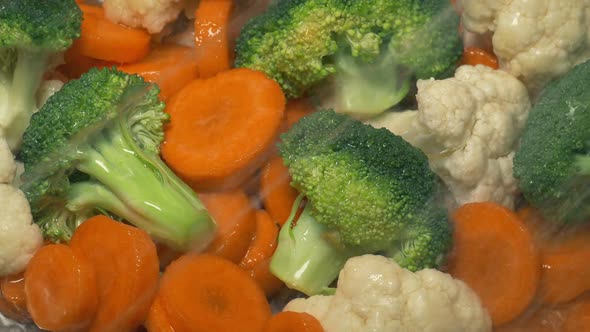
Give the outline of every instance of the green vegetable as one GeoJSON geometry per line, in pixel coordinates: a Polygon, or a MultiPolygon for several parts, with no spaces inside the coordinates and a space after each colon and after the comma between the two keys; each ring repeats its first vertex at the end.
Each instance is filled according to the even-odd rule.
{"type": "Polygon", "coordinates": [[[100,213],[114,214],[145,230],[158,240],[178,249],[189,249],[206,245],[215,233],[215,224],[194,192],[175,175],[159,157],[159,147],[164,137],[163,126],[169,117],[164,111],[165,104],[158,99],[159,89],[135,75],[130,75],[111,69],[92,69],[78,80],[71,81],[49,99],[40,111],[32,116],[30,127],[26,130],[20,156],[25,165],[24,182],[22,188],[30,202],[35,221],[39,224],[46,238],[56,241],[67,241],[77,226],[91,216],[100,213]]]}
{"type": "Polygon", "coordinates": [[[266,13],[251,20],[243,29],[237,43],[235,65],[262,71],[278,82],[289,99],[298,97],[307,92],[329,95],[332,102],[338,106],[338,111],[369,114],[382,112],[401,101],[407,95],[413,76],[426,79],[446,74],[459,58],[463,49],[458,32],[459,18],[447,1],[431,0],[293,0],[279,2],[271,6],[266,13]]]}
{"type": "Polygon", "coordinates": [[[30,117],[37,107],[35,97],[44,73],[51,64],[52,56],[67,49],[80,34],[82,14],[74,0],[0,0],[0,135],[3,133],[10,147],[14,152],[20,146],[22,135],[29,123],[30,117]]]}
{"type": "Polygon", "coordinates": [[[322,110],[302,119],[288,132],[281,137],[280,153],[293,178],[292,184],[308,201],[304,211],[293,227],[284,226],[280,233],[278,246],[271,263],[271,271],[289,286],[310,295],[320,293],[335,279],[346,260],[352,256],[371,253],[380,253],[392,258],[402,266],[414,271],[439,265],[451,244],[451,229],[445,209],[437,206],[438,179],[430,169],[426,156],[401,138],[384,129],[377,129],[353,119],[349,116],[329,110],[322,110]]]}
{"type": "Polygon", "coordinates": [[[559,79],[550,83],[542,92],[527,121],[520,144],[514,159],[514,175],[519,181],[520,188],[529,203],[539,209],[546,219],[559,223],[569,223],[590,221],[590,91],[590,62],[586,62],[575,67],[559,79]]]}

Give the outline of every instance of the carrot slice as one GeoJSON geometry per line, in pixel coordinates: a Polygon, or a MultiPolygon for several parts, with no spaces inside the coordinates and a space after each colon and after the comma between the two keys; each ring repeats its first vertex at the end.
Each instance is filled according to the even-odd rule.
{"type": "Polygon", "coordinates": [[[78,6],[85,16],[86,15],[92,15],[99,18],[104,18],[105,16],[104,11],[102,6],[83,3],[81,0],[79,3],[78,1],[78,6]]]}
{"type": "Polygon", "coordinates": [[[162,305],[161,300],[159,295],[154,298],[154,300],[150,308],[148,316],[144,325],[148,332],[175,332],[171,325],[167,314],[162,305]]]}
{"type": "Polygon", "coordinates": [[[12,304],[7,301],[0,295],[0,313],[7,318],[20,323],[27,323],[31,320],[28,313],[23,313],[17,310],[12,304]]]}
{"type": "Polygon", "coordinates": [[[206,250],[206,252],[220,256],[236,263],[240,261],[248,249],[251,240],[256,230],[256,213],[249,200],[243,191],[239,190],[233,190],[227,192],[200,194],[199,196],[204,205],[212,217],[216,222],[218,227],[216,236],[213,241],[206,250]]]}
{"type": "Polygon", "coordinates": [[[263,290],[267,297],[270,297],[276,294],[284,285],[284,283],[274,275],[270,272],[270,264],[272,257],[269,257],[259,262],[247,271],[250,275],[263,290]]]}
{"type": "Polygon", "coordinates": [[[137,228],[112,220],[105,216],[97,216],[87,220],[75,231],[70,243],[73,250],[86,256],[95,268],[97,276],[99,306],[96,317],[88,330],[92,332],[105,331],[131,331],[145,321],[158,286],[159,264],[155,245],[147,233],[137,228]]]}
{"type": "Polygon", "coordinates": [[[149,33],[142,29],[128,27],[111,22],[105,18],[101,7],[93,6],[79,6],[83,11],[83,19],[80,38],[75,41],[76,47],[78,47],[82,55],[96,59],[121,63],[126,63],[138,61],[147,55],[149,51],[151,37],[149,33]]]}
{"type": "Polygon", "coordinates": [[[283,311],[273,316],[267,323],[263,331],[264,332],[323,332],[324,330],[320,322],[313,316],[307,313],[299,312],[283,311]]]}
{"type": "MultiPolygon", "coordinates": [[[[288,168],[285,166],[281,157],[275,156],[265,165],[262,171],[262,175],[260,181],[260,194],[265,208],[271,216],[274,221],[283,226],[288,219],[293,208],[293,205],[299,194],[291,185],[291,177],[288,168]]],[[[297,212],[300,213],[302,209],[297,212]]]]}
{"type": "Polygon", "coordinates": [[[489,312],[494,326],[498,326],[515,318],[523,312],[532,301],[538,286],[541,272],[540,258],[532,237],[521,220],[513,212],[498,204],[490,202],[465,204],[455,211],[452,217],[454,221],[454,249],[449,260],[449,271],[453,276],[466,282],[478,295],[489,312]]]}
{"type": "Polygon", "coordinates": [[[311,102],[306,98],[299,98],[288,101],[286,108],[286,112],[287,124],[289,128],[291,127],[302,118],[309,115],[315,111],[315,109],[311,102]]]}
{"type": "Polygon", "coordinates": [[[195,12],[194,31],[195,29],[195,44],[198,52],[197,57],[200,73],[202,77],[206,78],[211,77],[220,72],[230,69],[231,63],[231,55],[228,38],[228,26],[233,6],[233,0],[201,0],[195,12]]]}
{"type": "Polygon", "coordinates": [[[172,263],[166,270],[161,280],[160,292],[163,305],[175,332],[232,332],[236,331],[245,332],[260,332],[266,322],[271,316],[271,309],[262,290],[250,277],[247,273],[231,262],[218,256],[208,255],[187,254],[172,263]]]}
{"type": "Polygon", "coordinates": [[[171,121],[166,129],[166,137],[162,149],[162,156],[169,166],[197,191],[233,189],[237,187],[253,174],[264,162],[278,135],[285,108],[285,98],[278,84],[260,72],[242,68],[223,72],[212,78],[195,80],[180,91],[170,100],[167,110],[171,116],[171,121]]]}
{"type": "Polygon", "coordinates": [[[480,48],[474,47],[466,47],[463,52],[462,58],[461,60],[461,64],[466,65],[470,65],[474,66],[479,64],[487,66],[494,69],[498,69],[499,67],[498,61],[497,57],[493,54],[486,51],[480,48]]]}
{"type": "Polygon", "coordinates": [[[50,244],[42,247],[37,251],[28,264],[25,274],[25,289],[27,308],[35,324],[43,329],[53,331],[84,331],[91,322],[96,312],[98,303],[97,296],[97,282],[95,271],[91,263],[81,254],[62,244],[50,244]]]}
{"type": "Polygon", "coordinates": [[[15,309],[19,316],[26,317],[28,316],[28,313],[26,303],[26,298],[24,278],[24,273],[20,273],[16,275],[7,276],[0,278],[0,296],[9,304],[15,309]]]}
{"type": "Polygon", "coordinates": [[[161,88],[160,97],[164,100],[169,99],[173,94],[177,92],[193,80],[198,77],[198,69],[193,48],[170,44],[157,46],[144,58],[138,62],[119,66],[118,69],[127,73],[140,75],[146,80],[157,84],[161,88]]]}
{"type": "Polygon", "coordinates": [[[73,44],[64,54],[64,63],[58,67],[58,71],[64,74],[68,79],[77,79],[92,68],[100,68],[114,66],[114,62],[105,61],[91,58],[82,54],[78,43],[75,40],[73,44]]]}
{"type": "Polygon", "coordinates": [[[276,248],[278,234],[279,230],[277,226],[266,211],[262,210],[256,210],[256,229],[254,237],[247,250],[247,251],[239,263],[239,266],[247,270],[252,268],[257,264],[267,258],[272,256],[276,248]]]}

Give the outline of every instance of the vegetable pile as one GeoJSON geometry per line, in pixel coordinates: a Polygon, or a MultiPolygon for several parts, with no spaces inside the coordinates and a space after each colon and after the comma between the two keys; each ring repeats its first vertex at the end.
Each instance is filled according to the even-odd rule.
{"type": "Polygon", "coordinates": [[[515,331],[584,331],[590,329],[590,95],[590,54],[588,50],[588,5],[583,1],[515,1],[504,5],[472,0],[447,1],[429,0],[168,0],[162,1],[0,0],[0,318],[50,331],[133,332],[202,332],[515,331]]]}

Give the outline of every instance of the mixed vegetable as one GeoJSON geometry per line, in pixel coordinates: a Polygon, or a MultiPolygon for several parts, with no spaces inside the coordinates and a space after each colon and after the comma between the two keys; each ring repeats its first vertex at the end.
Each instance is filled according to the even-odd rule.
{"type": "Polygon", "coordinates": [[[590,6],[583,0],[542,1],[336,0],[103,0],[0,0],[0,318],[50,331],[134,332],[423,331],[580,331],[590,330],[590,105],[590,6]]]}

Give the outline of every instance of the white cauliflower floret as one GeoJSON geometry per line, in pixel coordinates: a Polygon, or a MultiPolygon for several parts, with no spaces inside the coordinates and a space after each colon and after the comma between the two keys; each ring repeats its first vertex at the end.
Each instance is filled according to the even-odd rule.
{"type": "Polygon", "coordinates": [[[142,27],[152,34],[156,34],[162,31],[167,24],[176,20],[179,14],[185,8],[185,0],[104,0],[103,4],[106,16],[110,21],[123,24],[130,27],[142,27]]]}
{"type": "Polygon", "coordinates": [[[535,95],[548,81],[563,74],[575,65],[581,63],[590,58],[590,1],[586,0],[460,0],[459,4],[463,10],[463,23],[466,30],[481,34],[493,31],[492,43],[494,52],[500,61],[500,67],[522,80],[535,95]]]}
{"type": "Polygon", "coordinates": [[[20,190],[8,184],[0,184],[0,227],[0,276],[13,274],[21,272],[25,267],[37,249],[42,245],[43,239],[40,229],[33,221],[28,201],[20,190]]]}
{"type": "Polygon", "coordinates": [[[518,188],[512,173],[512,163],[515,150],[531,107],[526,87],[521,82],[506,72],[481,66],[462,66],[458,68],[453,78],[442,80],[418,80],[418,91],[417,95],[418,111],[409,111],[398,113],[388,113],[367,122],[376,127],[384,127],[401,136],[413,145],[424,151],[428,158],[433,171],[439,175],[453,196],[449,203],[450,209],[469,202],[494,201],[512,209],[518,188]]]}
{"type": "Polygon", "coordinates": [[[307,299],[295,299],[287,304],[284,311],[306,312],[314,316],[320,321],[326,332],[436,332],[441,331],[456,332],[467,331],[472,332],[491,331],[491,320],[488,313],[482,306],[476,294],[463,282],[435,269],[426,269],[414,273],[397,265],[393,260],[378,255],[365,255],[349,259],[340,274],[336,293],[332,296],[313,296],[307,299]]]}
{"type": "Polygon", "coordinates": [[[14,157],[8,144],[6,140],[0,135],[0,184],[7,183],[11,183],[15,177],[16,169],[16,164],[14,160],[14,157]]]}

